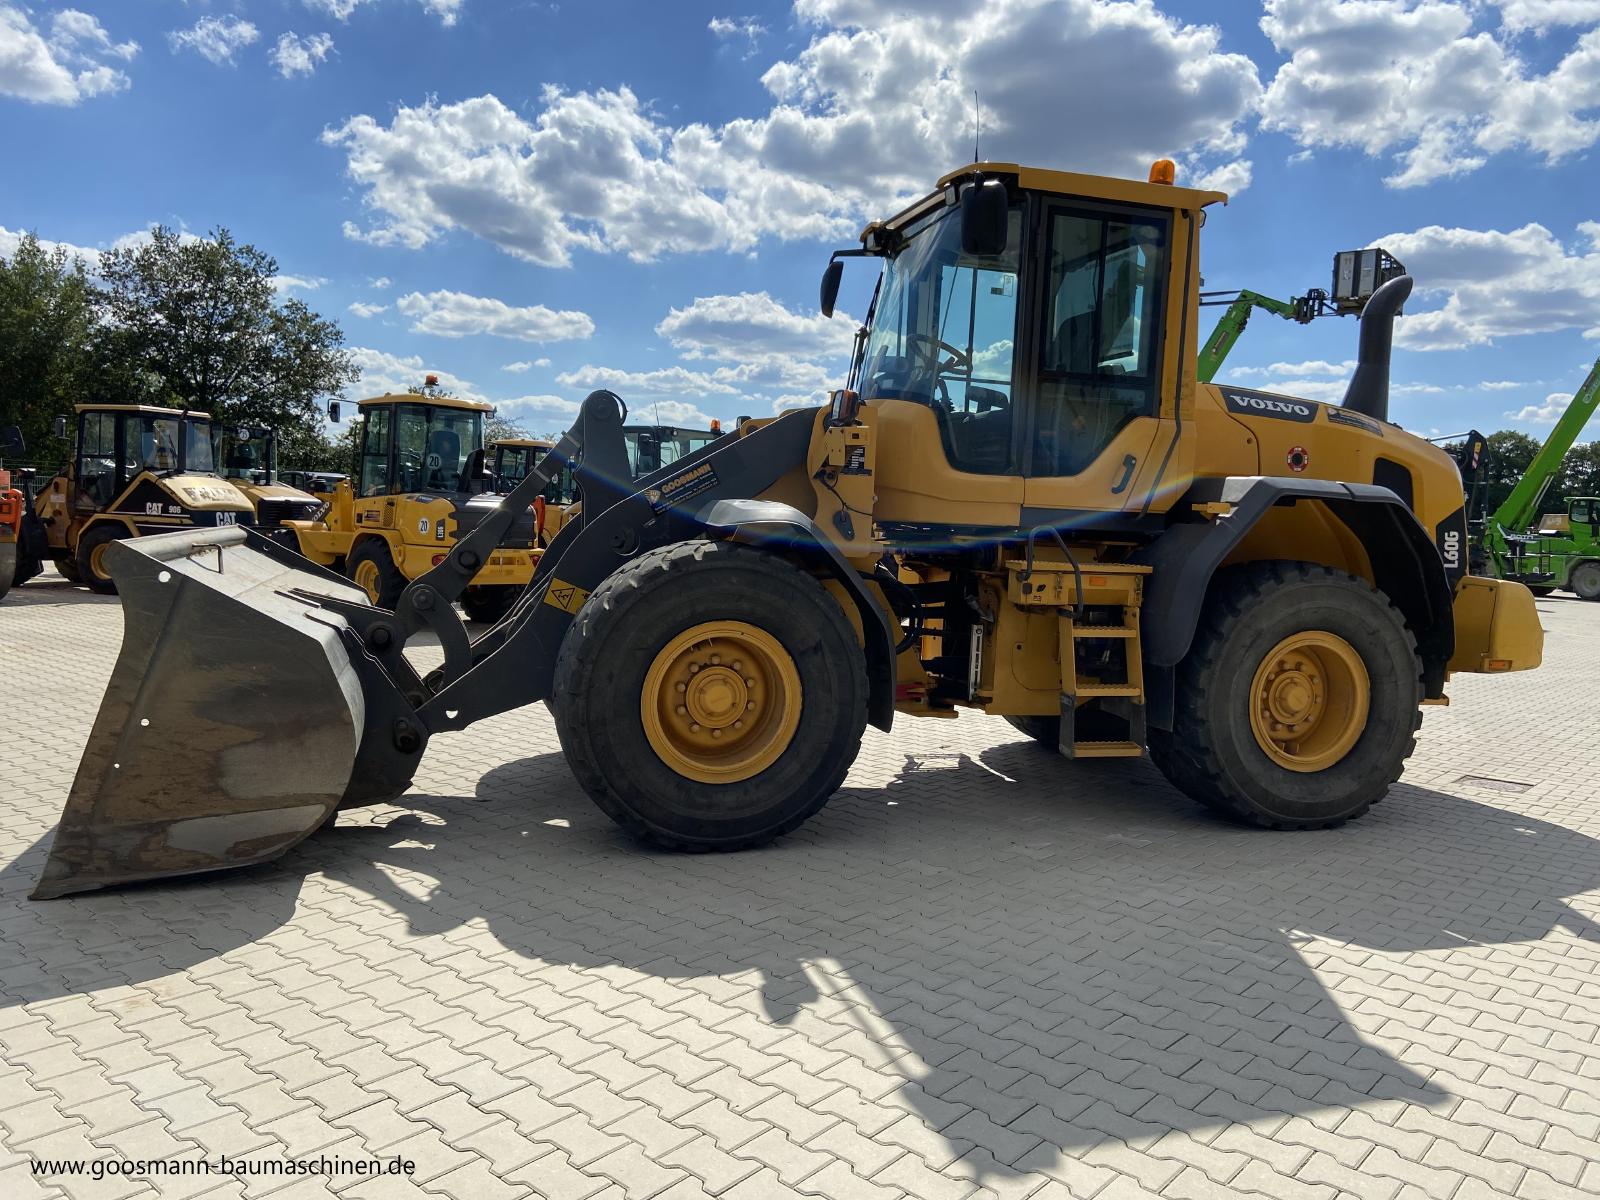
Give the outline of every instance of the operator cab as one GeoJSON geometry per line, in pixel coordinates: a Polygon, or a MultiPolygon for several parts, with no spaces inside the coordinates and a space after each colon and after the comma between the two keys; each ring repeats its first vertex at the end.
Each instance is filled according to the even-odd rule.
{"type": "Polygon", "coordinates": [[[623,433],[631,474],[634,480],[690,455],[723,435],[719,421],[713,421],[711,429],[703,430],[669,426],[624,426],[623,433]]]}
{"type": "Polygon", "coordinates": [[[420,393],[407,393],[364,399],[357,404],[363,418],[357,494],[362,497],[412,493],[463,494],[476,490],[472,472],[475,452],[481,467],[484,418],[493,411],[487,404],[450,397],[420,393]]]}
{"type": "Polygon", "coordinates": [[[276,455],[276,431],[267,427],[242,425],[215,429],[213,452],[215,460],[220,463],[224,477],[255,485],[269,485],[279,482],[276,455]]]}
{"type": "Polygon", "coordinates": [[[889,463],[884,512],[893,525],[898,511],[930,515],[927,499],[956,494],[954,480],[941,484],[940,473],[1007,479],[968,495],[996,500],[994,509],[968,505],[978,524],[1017,524],[1026,510],[1120,510],[1141,503],[1161,478],[1169,446],[1174,447],[1183,357],[1182,336],[1196,320],[1187,301],[1199,213],[1224,194],[1174,187],[1164,159],[1146,183],[1031,169],[1011,164],[974,164],[943,178],[937,191],[886,221],[872,223],[861,234],[862,249],[837,252],[823,281],[823,312],[831,314],[843,257],[878,257],[883,266],[844,392],[878,409],[878,420],[905,424],[914,443],[926,426],[935,462],[921,480],[889,463]],[[934,419],[910,415],[906,404],[926,410],[934,419]]]}
{"type": "MultiPolygon", "coordinates": [[[[493,479],[493,490],[498,494],[508,494],[535,468],[555,443],[545,439],[507,438],[495,442],[491,448],[491,472],[493,479]]],[[[571,504],[575,498],[575,486],[572,468],[568,464],[557,478],[551,481],[542,494],[546,503],[563,506],[571,504]]]]}
{"type": "Polygon", "coordinates": [[[76,507],[98,511],[109,507],[140,474],[149,472],[163,478],[179,474],[215,474],[211,422],[208,414],[150,406],[106,406],[78,405],[75,410],[78,422],[77,453],[73,469],[76,507]]]}

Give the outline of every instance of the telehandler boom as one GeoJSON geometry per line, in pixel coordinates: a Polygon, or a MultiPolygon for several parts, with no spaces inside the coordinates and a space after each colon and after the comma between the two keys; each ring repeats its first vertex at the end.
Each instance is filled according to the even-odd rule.
{"type": "Polygon", "coordinates": [[[1341,407],[1195,381],[1201,212],[1223,194],[1172,186],[1168,161],[1145,183],[986,162],[963,167],[829,261],[821,303],[830,312],[846,256],[877,258],[882,272],[847,380],[828,405],[754,421],[635,481],[630,477],[619,397],[591,392],[573,426],[490,512],[384,610],[347,581],[246,529],[192,533],[111,547],[128,629],[35,897],[268,860],[310,834],[340,808],[394,798],[407,788],[430,736],[542,699],[550,705],[571,769],[599,806],[635,836],[673,849],[736,849],[772,839],[816,814],[846,775],[868,724],[975,709],[1003,716],[1066,758],[1150,755],[1176,786],[1227,817],[1279,829],[1337,826],[1381,799],[1411,752],[1423,702],[1442,702],[1450,671],[1510,671],[1537,666],[1543,643],[1531,596],[1520,584],[1468,576],[1460,478],[1450,457],[1387,421],[1389,341],[1409,277],[1379,287],[1362,314],[1359,365],[1341,407]],[[532,583],[495,627],[472,639],[451,605],[535,498],[571,465],[582,502],[538,562],[532,583]],[[444,665],[421,677],[402,651],[423,630],[438,636],[444,665]]]}

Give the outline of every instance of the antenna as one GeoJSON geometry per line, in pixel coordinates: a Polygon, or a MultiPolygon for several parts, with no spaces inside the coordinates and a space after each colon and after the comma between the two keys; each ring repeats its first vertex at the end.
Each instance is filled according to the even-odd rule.
{"type": "Polygon", "coordinates": [[[974,134],[974,151],[973,162],[977,163],[979,159],[979,139],[981,132],[981,109],[978,91],[974,87],[973,91],[974,99],[974,119],[975,123],[974,134]]]}

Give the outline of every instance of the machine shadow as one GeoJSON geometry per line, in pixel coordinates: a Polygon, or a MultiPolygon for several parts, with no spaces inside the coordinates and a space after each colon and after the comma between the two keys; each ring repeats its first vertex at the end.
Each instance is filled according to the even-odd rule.
{"type": "Polygon", "coordinates": [[[977,1177],[1026,1171],[1052,1153],[1233,1121],[1278,1118],[1389,1097],[1434,1106],[1450,1093],[1358,1032],[1318,978],[1314,963],[1350,966],[1373,954],[1538,940],[1558,926],[1591,938],[1592,925],[1563,901],[1600,886],[1600,842],[1561,827],[1430,790],[1401,785],[1365,820],[1341,830],[1281,835],[1231,827],[1188,803],[1144,762],[1066,763],[1026,741],[982,753],[909,756],[888,788],[843,790],[805,828],[774,846],[742,854],[687,856],[650,852],[625,839],[584,797],[558,754],[540,755],[495,768],[479,781],[476,798],[408,795],[413,812],[376,821],[355,813],[267,868],[16,908],[39,865],[37,848],[0,874],[0,898],[12,903],[0,967],[0,1006],[169,974],[262,938],[304,911],[303,881],[315,872],[356,893],[368,910],[416,935],[447,935],[481,919],[514,969],[621,967],[718,997],[744,994],[768,1025],[812,1040],[815,1060],[833,1043],[892,1077],[929,1131],[918,1149],[936,1169],[982,1144],[977,1177]],[[1037,785],[1044,774],[1060,782],[1053,796],[1037,785]]]}

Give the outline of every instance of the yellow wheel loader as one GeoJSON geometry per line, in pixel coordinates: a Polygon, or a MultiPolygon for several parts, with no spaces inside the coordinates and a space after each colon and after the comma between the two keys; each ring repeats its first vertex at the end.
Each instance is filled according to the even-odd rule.
{"type": "Polygon", "coordinates": [[[223,474],[252,504],[255,514],[255,527],[264,531],[279,526],[286,520],[319,520],[328,510],[330,503],[284,481],[277,468],[277,430],[264,426],[238,425],[214,429],[214,456],[223,474]]]}
{"type": "Polygon", "coordinates": [[[1338,826],[1382,798],[1413,749],[1422,704],[1444,702],[1451,671],[1506,672],[1537,666],[1543,642],[1531,595],[1519,584],[1468,575],[1461,479],[1451,458],[1387,420],[1389,335],[1411,279],[1393,279],[1366,302],[1357,369],[1341,406],[1195,381],[1201,217],[1223,194],[1173,186],[1167,161],[1145,183],[987,162],[963,167],[829,261],[821,299],[829,313],[846,257],[876,259],[881,275],[845,384],[826,406],[754,421],[635,481],[629,469],[619,397],[590,393],[574,425],[505,498],[384,610],[342,579],[244,529],[113,546],[127,624],[122,650],[35,897],[272,859],[338,810],[403,793],[431,735],[545,700],[579,783],[628,832],[662,847],[733,850],[783,835],[817,812],[846,776],[867,725],[974,710],[1004,716],[1066,758],[1149,755],[1179,789],[1231,819],[1285,830],[1338,826]],[[570,464],[583,502],[540,559],[532,584],[496,627],[472,639],[452,607],[536,496],[570,464]],[[438,636],[444,664],[420,677],[401,652],[422,631],[438,636]]]}
{"type": "MultiPolygon", "coordinates": [[[[204,413],[149,406],[77,405],[73,455],[67,467],[39,488],[30,503],[37,536],[29,539],[31,558],[19,564],[19,573],[31,577],[48,558],[63,576],[103,594],[117,591],[106,560],[110,548],[121,541],[157,534],[251,524],[253,507],[245,495],[215,472],[210,416],[204,413]]],[[[57,435],[66,438],[66,419],[57,417],[57,435]]]]}
{"type": "MultiPolygon", "coordinates": [[[[360,587],[372,604],[393,610],[406,586],[440,564],[460,536],[472,529],[499,504],[485,460],[483,424],[490,405],[423,392],[377,396],[358,402],[362,421],[358,477],[335,485],[324,516],[316,520],[284,519],[278,540],[313,562],[342,573],[360,587]]],[[[506,612],[532,578],[535,552],[532,514],[525,514],[507,533],[505,541],[483,555],[468,587],[458,597],[471,620],[492,623],[506,612]]]]}

